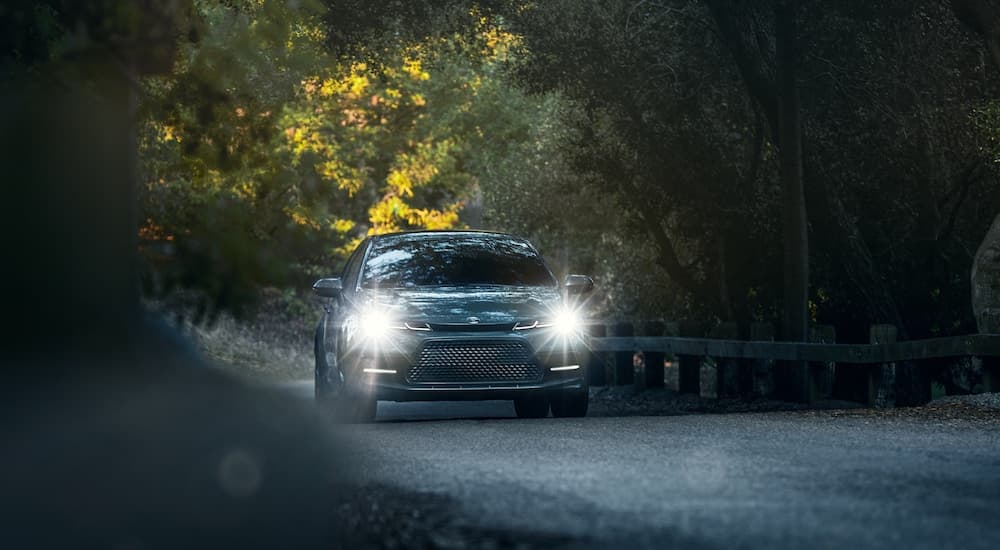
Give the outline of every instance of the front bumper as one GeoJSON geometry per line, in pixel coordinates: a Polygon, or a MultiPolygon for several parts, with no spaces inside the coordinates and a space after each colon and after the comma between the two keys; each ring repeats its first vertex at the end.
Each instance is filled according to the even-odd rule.
{"type": "MultiPolygon", "coordinates": [[[[543,329],[525,335],[514,333],[455,333],[444,335],[438,333],[416,334],[408,331],[378,343],[369,342],[355,347],[342,363],[359,390],[372,395],[378,400],[405,401],[513,399],[525,395],[570,391],[586,391],[588,378],[583,341],[580,337],[558,337],[543,329]],[[530,360],[540,373],[531,380],[450,380],[446,382],[434,380],[413,381],[409,375],[422,360],[421,353],[425,346],[434,346],[442,343],[474,348],[478,345],[515,344],[529,350],[530,360]]],[[[476,365],[461,365],[463,370],[475,369],[476,365]]]]}
{"type": "Polygon", "coordinates": [[[508,400],[528,395],[569,391],[584,391],[587,387],[585,376],[578,375],[562,379],[546,380],[532,384],[513,384],[509,385],[491,384],[445,385],[416,387],[373,380],[369,383],[370,390],[379,400],[398,401],[431,401],[502,400],[508,400]]]}

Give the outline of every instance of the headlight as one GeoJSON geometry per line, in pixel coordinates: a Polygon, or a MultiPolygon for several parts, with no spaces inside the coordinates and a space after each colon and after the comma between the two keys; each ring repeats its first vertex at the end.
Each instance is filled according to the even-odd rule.
{"type": "Polygon", "coordinates": [[[363,312],[359,317],[357,323],[357,327],[360,335],[364,340],[375,341],[381,340],[389,334],[392,330],[404,328],[403,326],[396,322],[387,314],[380,310],[374,309],[363,312]]]}
{"type": "Polygon", "coordinates": [[[536,325],[540,328],[547,327],[551,327],[560,335],[566,337],[580,335],[583,328],[582,317],[578,311],[565,307],[556,311],[553,317],[549,321],[536,325]]]}

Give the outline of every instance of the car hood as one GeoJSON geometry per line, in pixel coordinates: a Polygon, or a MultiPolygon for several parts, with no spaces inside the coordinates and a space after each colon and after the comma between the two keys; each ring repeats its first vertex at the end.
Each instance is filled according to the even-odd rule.
{"type": "Polygon", "coordinates": [[[472,288],[462,287],[435,287],[426,289],[391,289],[369,290],[363,292],[363,302],[389,312],[391,316],[401,320],[431,323],[458,324],[470,324],[475,317],[478,324],[496,324],[550,318],[553,311],[563,302],[557,288],[535,287],[472,288]]]}

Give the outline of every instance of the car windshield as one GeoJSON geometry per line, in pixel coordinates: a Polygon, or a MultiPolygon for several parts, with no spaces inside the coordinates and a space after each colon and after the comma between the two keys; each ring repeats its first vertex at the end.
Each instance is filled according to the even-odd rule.
{"type": "Polygon", "coordinates": [[[519,239],[494,235],[403,235],[376,240],[373,244],[364,269],[361,286],[365,288],[399,288],[429,286],[501,285],[506,286],[556,286],[556,282],[540,257],[527,242],[519,239]]]}

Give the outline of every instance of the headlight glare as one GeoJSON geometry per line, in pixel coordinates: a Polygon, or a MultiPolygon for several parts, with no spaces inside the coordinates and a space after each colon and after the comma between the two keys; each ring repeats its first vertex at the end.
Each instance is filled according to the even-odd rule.
{"type": "Polygon", "coordinates": [[[364,339],[377,341],[382,339],[387,336],[392,329],[401,328],[398,323],[394,323],[391,317],[384,312],[379,310],[368,310],[361,314],[358,320],[358,326],[360,334],[364,339]]]}
{"type": "Polygon", "coordinates": [[[568,337],[581,334],[582,328],[582,319],[578,312],[568,308],[563,308],[557,312],[552,321],[552,326],[560,335],[568,337]]]}

